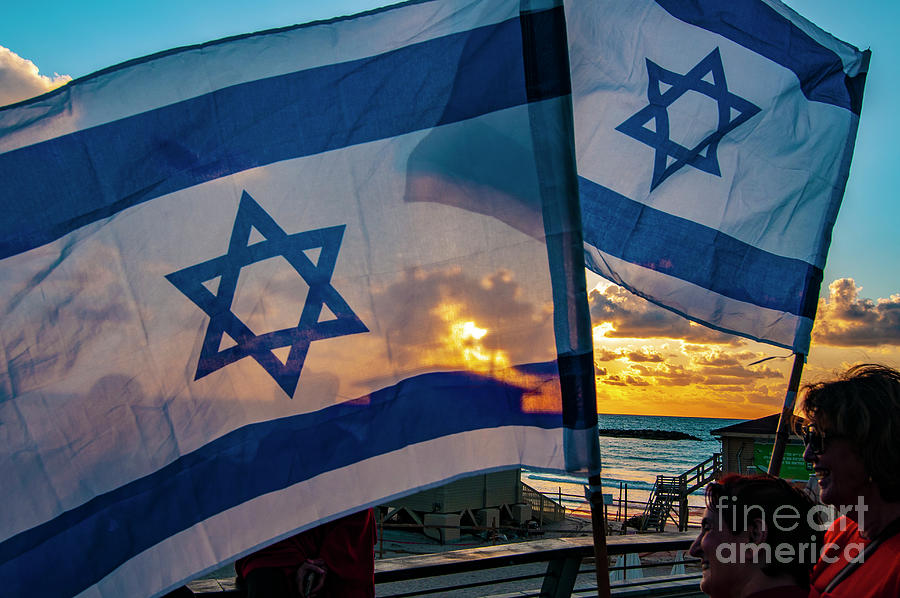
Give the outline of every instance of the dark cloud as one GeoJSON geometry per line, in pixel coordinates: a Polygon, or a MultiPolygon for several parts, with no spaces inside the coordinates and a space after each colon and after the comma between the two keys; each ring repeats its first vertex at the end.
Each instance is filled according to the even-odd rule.
{"type": "Polygon", "coordinates": [[[595,361],[600,362],[604,362],[617,360],[621,357],[621,353],[617,351],[613,351],[601,348],[594,347],[594,355],[595,361]]]}
{"type": "Polygon", "coordinates": [[[589,296],[590,310],[593,323],[610,322],[614,329],[605,333],[606,338],[670,338],[699,343],[737,345],[744,342],[736,336],[723,333],[692,323],[688,320],[674,313],[659,307],[641,298],[618,286],[612,285],[601,291],[592,291],[589,296]]]}
{"type": "Polygon", "coordinates": [[[625,380],[626,385],[631,386],[650,386],[650,382],[641,378],[629,375],[626,375],[625,380]]]}
{"type": "Polygon", "coordinates": [[[611,375],[602,380],[603,384],[619,386],[625,386],[627,385],[620,376],[616,375],[611,375]]]}
{"type": "Polygon", "coordinates": [[[632,367],[645,376],[654,378],[659,385],[664,386],[685,386],[702,382],[704,378],[696,372],[677,364],[669,364],[659,367],[653,368],[637,365],[632,367]]]}
{"type": "Polygon", "coordinates": [[[882,345],[900,345],[900,294],[893,294],[890,298],[873,300],[859,297],[861,287],[857,287],[852,278],[837,279],[829,285],[829,296],[819,300],[817,318],[813,331],[813,341],[818,344],[845,347],[868,347],[882,345]]]}
{"type": "Polygon", "coordinates": [[[701,373],[708,374],[711,376],[723,377],[727,377],[731,378],[733,384],[735,378],[746,380],[756,379],[779,378],[783,378],[783,373],[764,367],[760,368],[758,367],[751,369],[738,365],[722,367],[720,366],[708,367],[701,369],[701,373]]]}
{"type": "Polygon", "coordinates": [[[650,349],[644,348],[638,351],[632,350],[610,350],[602,348],[594,348],[594,356],[596,362],[606,362],[626,358],[631,362],[642,363],[661,363],[666,359],[663,355],[650,349]]]}
{"type": "Polygon", "coordinates": [[[631,351],[623,352],[623,355],[628,358],[632,362],[639,362],[662,363],[665,359],[663,355],[647,349],[640,351],[631,351]]]}
{"type": "Polygon", "coordinates": [[[739,359],[731,355],[724,354],[718,353],[720,354],[708,355],[702,355],[693,359],[695,364],[714,367],[723,367],[740,365],[739,359]]]}

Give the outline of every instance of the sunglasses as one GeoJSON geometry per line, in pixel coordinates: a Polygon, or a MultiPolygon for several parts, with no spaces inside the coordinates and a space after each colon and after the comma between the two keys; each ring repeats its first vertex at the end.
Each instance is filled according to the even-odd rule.
{"type": "MultiPolygon", "coordinates": [[[[801,427],[800,434],[804,444],[810,448],[813,453],[820,455],[827,449],[826,437],[825,433],[818,430],[814,424],[810,424],[801,427]]],[[[828,434],[827,439],[836,439],[842,436],[835,434],[828,434]]]]}

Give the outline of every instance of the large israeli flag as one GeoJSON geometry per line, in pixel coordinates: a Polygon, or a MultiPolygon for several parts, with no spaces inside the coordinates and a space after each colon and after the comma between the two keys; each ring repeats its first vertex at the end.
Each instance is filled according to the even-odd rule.
{"type": "Polygon", "coordinates": [[[869,54],[831,37],[776,0],[632,0],[567,0],[578,167],[587,265],[594,271],[656,303],[714,328],[807,353],[830,235],[845,186],[858,123],[869,54]]]}
{"type": "Polygon", "coordinates": [[[0,110],[0,503],[0,577],[3,596],[129,597],[161,594],[204,571],[314,524],[470,473],[528,466],[597,470],[599,461],[571,123],[571,104],[563,9],[548,2],[509,0],[439,0],[174,50],[101,71],[42,97],[0,110]]]}

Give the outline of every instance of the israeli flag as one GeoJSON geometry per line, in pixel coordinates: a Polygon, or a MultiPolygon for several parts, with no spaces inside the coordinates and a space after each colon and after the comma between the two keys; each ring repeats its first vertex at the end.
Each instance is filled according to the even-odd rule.
{"type": "Polygon", "coordinates": [[[591,270],[660,305],[713,328],[807,353],[830,235],[846,183],[858,123],[869,56],[818,29],[776,0],[633,0],[573,0],[566,3],[572,76],[577,156],[587,265],[591,270]]]}
{"type": "Polygon", "coordinates": [[[548,2],[509,0],[438,0],[172,50],[97,72],[42,97],[0,110],[0,498],[0,577],[3,595],[108,597],[159,595],[223,563],[316,524],[472,473],[529,467],[599,471],[591,349],[580,235],[563,7],[548,2]]]}

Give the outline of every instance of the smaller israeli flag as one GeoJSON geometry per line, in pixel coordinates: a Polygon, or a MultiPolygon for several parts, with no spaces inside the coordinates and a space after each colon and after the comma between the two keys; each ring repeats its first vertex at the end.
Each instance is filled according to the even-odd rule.
{"type": "Polygon", "coordinates": [[[577,155],[587,267],[661,306],[708,326],[807,354],[830,236],[847,179],[860,112],[869,54],[829,36],[776,0],[695,1],[645,0],[631,2],[573,0],[567,4],[577,155]]]}

